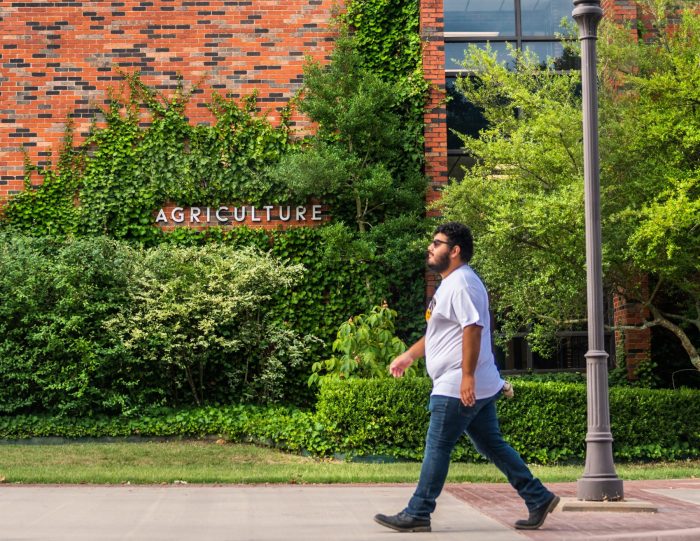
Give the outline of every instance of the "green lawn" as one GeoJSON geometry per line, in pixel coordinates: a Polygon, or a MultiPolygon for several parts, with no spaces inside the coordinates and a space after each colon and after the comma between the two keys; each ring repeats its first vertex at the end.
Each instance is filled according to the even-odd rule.
{"type": "MultiPolygon", "coordinates": [[[[364,483],[413,482],[417,480],[420,465],[416,463],[369,464],[316,459],[283,453],[279,451],[247,445],[206,442],[180,441],[174,442],[122,443],[75,443],[55,445],[26,445],[6,444],[0,445],[0,483],[89,483],[104,484],[137,483],[141,484],[185,482],[190,483],[364,483]]],[[[618,475],[624,479],[644,479],[687,478],[700,475],[700,461],[645,464],[617,464],[618,475]]],[[[505,482],[503,477],[491,464],[452,464],[448,482],[505,482]]],[[[574,481],[581,477],[583,465],[533,466],[533,472],[545,482],[574,481]]]]}

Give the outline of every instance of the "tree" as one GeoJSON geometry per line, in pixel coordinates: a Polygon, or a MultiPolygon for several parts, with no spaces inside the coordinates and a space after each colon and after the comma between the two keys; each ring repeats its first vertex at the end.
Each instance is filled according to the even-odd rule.
{"type": "MultiPolygon", "coordinates": [[[[462,136],[465,148],[477,159],[477,165],[467,171],[463,183],[450,185],[441,203],[447,217],[463,220],[473,227],[478,245],[474,263],[491,288],[506,339],[523,328],[529,328],[532,347],[546,353],[556,332],[585,322],[585,257],[580,73],[557,73],[552,62],[543,70],[534,57],[517,53],[514,71],[498,63],[491,52],[471,49],[468,54],[464,66],[477,76],[462,77],[457,86],[483,113],[489,124],[477,138],[462,136]]],[[[638,41],[629,29],[618,28],[608,21],[601,26],[600,53],[600,105],[601,197],[604,278],[607,291],[622,291],[628,300],[644,305],[652,315],[643,326],[662,326],[672,331],[681,342],[694,366],[700,370],[700,357],[689,330],[700,329],[700,236],[700,66],[696,52],[700,49],[700,17],[689,10],[669,18],[670,1],[654,0],[642,5],[653,22],[653,32],[638,41]],[[649,288],[640,287],[640,276],[649,275],[649,288]]]]}
{"type": "Polygon", "coordinates": [[[407,138],[415,134],[402,132],[402,119],[393,85],[362,66],[362,60],[351,37],[340,37],[328,65],[310,62],[305,66],[303,95],[298,108],[319,125],[316,135],[307,139],[306,144],[299,152],[287,155],[271,171],[271,177],[287,184],[298,198],[319,197],[333,204],[341,218],[354,222],[360,232],[389,216],[418,211],[422,208],[426,182],[418,168],[400,170],[403,149],[408,145],[407,138]]]}
{"type": "MultiPolygon", "coordinates": [[[[700,330],[700,133],[700,68],[697,52],[700,48],[700,16],[697,11],[687,10],[678,19],[672,9],[677,3],[666,0],[650,0],[640,5],[651,21],[650,33],[638,41],[625,29],[609,26],[602,44],[603,118],[607,144],[603,171],[607,178],[607,193],[615,202],[622,185],[624,190],[623,204],[612,208],[609,214],[615,225],[608,228],[611,235],[617,233],[615,251],[610,253],[612,278],[630,300],[639,302],[649,309],[651,316],[644,326],[663,326],[679,339],[695,367],[700,371],[700,357],[687,329],[700,330]],[[649,288],[640,287],[635,275],[647,273],[652,281],[649,288]]],[[[697,8],[697,2],[685,2],[688,6],[697,8]]]]}

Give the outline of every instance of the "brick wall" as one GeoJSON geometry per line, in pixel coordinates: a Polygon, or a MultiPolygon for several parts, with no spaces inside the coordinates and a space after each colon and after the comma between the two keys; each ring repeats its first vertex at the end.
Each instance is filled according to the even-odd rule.
{"type": "MultiPolygon", "coordinates": [[[[104,104],[110,88],[116,88],[121,78],[117,70],[142,73],[144,82],[167,93],[175,88],[180,74],[188,84],[201,82],[201,92],[193,96],[187,113],[193,123],[210,122],[212,118],[204,106],[213,91],[236,98],[258,90],[262,109],[269,109],[272,122],[277,120],[279,110],[300,87],[305,55],[321,60],[328,56],[335,40],[327,24],[337,0],[261,0],[235,1],[213,0],[148,0],[47,2],[2,0],[0,6],[0,202],[23,186],[23,147],[35,162],[46,163],[51,153],[57,154],[68,118],[73,118],[78,138],[86,133],[99,105],[104,104]]],[[[308,123],[298,115],[293,119],[302,132],[308,123]]]]}
{"type": "Polygon", "coordinates": [[[443,28],[443,0],[421,0],[421,35],[424,43],[423,48],[423,66],[425,77],[431,84],[429,102],[424,116],[425,124],[425,141],[426,173],[430,181],[430,185],[427,197],[429,203],[440,198],[440,192],[447,182],[447,138],[445,92],[445,68],[443,28]]]}
{"type": "MultiPolygon", "coordinates": [[[[651,328],[644,329],[616,329],[615,334],[615,342],[617,347],[622,349],[625,357],[628,379],[636,379],[634,372],[640,362],[649,360],[651,347],[651,328]]],[[[614,322],[617,327],[632,326],[640,326],[649,316],[649,311],[637,303],[629,303],[623,293],[619,292],[613,297],[614,309],[614,322]]],[[[648,280],[642,279],[642,283],[646,286],[648,280]]]]}
{"type": "Polygon", "coordinates": [[[603,8],[605,17],[609,18],[618,23],[630,22],[632,26],[632,30],[636,33],[636,29],[635,27],[638,16],[638,6],[634,0],[602,0],[601,7],[603,8]]]}
{"type": "MultiPolygon", "coordinates": [[[[423,68],[426,80],[431,84],[429,102],[424,116],[425,154],[425,172],[429,180],[429,185],[426,197],[428,203],[438,200],[442,189],[446,186],[448,181],[447,166],[447,135],[445,94],[445,76],[443,0],[421,0],[420,32],[423,42],[423,68]]],[[[438,284],[437,275],[431,272],[426,273],[427,290],[426,297],[431,299],[438,284]]],[[[430,211],[429,214],[436,215],[437,211],[430,211]]]]}

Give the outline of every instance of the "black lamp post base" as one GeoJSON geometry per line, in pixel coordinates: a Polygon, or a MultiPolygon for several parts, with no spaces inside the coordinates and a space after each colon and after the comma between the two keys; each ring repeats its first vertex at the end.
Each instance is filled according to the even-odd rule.
{"type": "Polygon", "coordinates": [[[623,481],[616,477],[611,478],[603,477],[586,478],[585,476],[577,481],[577,499],[587,501],[618,501],[624,498],[623,481]]]}

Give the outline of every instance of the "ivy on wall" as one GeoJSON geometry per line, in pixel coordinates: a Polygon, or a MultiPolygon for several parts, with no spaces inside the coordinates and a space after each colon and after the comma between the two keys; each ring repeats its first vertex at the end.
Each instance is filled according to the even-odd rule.
{"type": "Polygon", "coordinates": [[[168,199],[184,205],[218,205],[222,203],[256,204],[289,201],[290,195],[283,186],[276,185],[265,176],[264,169],[295,146],[290,135],[289,120],[292,106],[283,110],[280,124],[274,127],[266,117],[256,114],[256,94],[247,97],[240,106],[232,100],[216,95],[208,106],[216,121],[211,125],[190,126],[185,112],[192,90],[186,92],[182,85],[172,96],[166,97],[157,93],[142,82],[137,74],[125,75],[127,92],[112,96],[110,105],[103,110],[104,126],[93,128],[85,143],[79,148],[73,147],[70,126],[56,168],[27,165],[25,190],[10,201],[5,210],[5,223],[32,234],[71,234],[88,235],[101,234],[153,244],[162,234],[153,224],[153,210],[168,199]],[[32,188],[29,178],[35,170],[43,179],[43,184],[32,188]],[[150,122],[143,126],[144,111],[150,122]]]}
{"type": "Polygon", "coordinates": [[[75,233],[79,222],[79,208],[76,204],[81,180],[81,173],[84,163],[84,154],[74,148],[72,126],[69,122],[66,128],[64,139],[56,168],[35,166],[25,153],[24,190],[16,195],[4,209],[4,216],[0,214],[5,224],[14,224],[18,229],[28,231],[37,236],[63,236],[75,233]],[[39,186],[32,185],[32,177],[35,172],[43,179],[39,186]]]}
{"type": "Polygon", "coordinates": [[[341,21],[351,29],[354,41],[366,69],[381,76],[385,80],[394,84],[399,112],[404,119],[403,127],[411,136],[405,149],[405,155],[410,159],[410,163],[422,165],[424,160],[423,143],[423,114],[427,99],[429,85],[423,76],[422,63],[422,43],[420,37],[420,0],[357,0],[348,3],[346,11],[340,16],[341,21]]]}
{"type": "MultiPolygon", "coordinates": [[[[215,206],[222,203],[273,204],[295,198],[292,190],[266,175],[266,169],[299,145],[291,137],[289,121],[294,99],[282,113],[279,125],[274,127],[265,117],[256,114],[256,95],[249,96],[240,105],[216,94],[208,106],[215,119],[214,125],[191,126],[184,112],[194,88],[186,90],[183,83],[171,96],[165,96],[144,85],[137,74],[123,74],[126,91],[112,94],[110,105],[102,110],[104,125],[94,125],[86,142],[80,147],[74,147],[70,125],[56,166],[35,166],[27,160],[25,190],[13,198],[4,209],[3,223],[36,235],[101,234],[152,244],[163,234],[152,225],[152,211],[168,199],[182,204],[215,206]],[[42,185],[32,187],[31,178],[35,173],[42,177],[42,185]],[[143,126],[144,115],[150,121],[143,126]]],[[[421,46],[419,31],[419,0],[356,0],[348,3],[346,11],[337,16],[343,34],[349,30],[363,69],[378,75],[393,85],[397,98],[392,105],[401,119],[402,160],[392,160],[389,168],[398,178],[409,178],[419,172],[423,162],[423,110],[426,102],[427,84],[422,75],[421,46]]]]}

